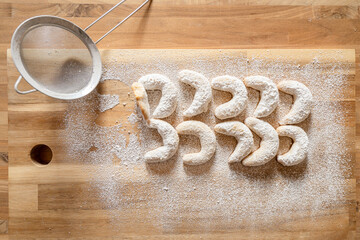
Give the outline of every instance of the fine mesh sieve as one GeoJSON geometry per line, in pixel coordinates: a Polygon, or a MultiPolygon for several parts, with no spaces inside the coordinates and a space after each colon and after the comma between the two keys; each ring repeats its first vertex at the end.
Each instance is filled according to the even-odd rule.
{"type": "Polygon", "coordinates": [[[14,87],[18,93],[23,94],[39,91],[51,97],[68,100],[82,97],[90,93],[98,85],[102,72],[102,68],[101,57],[96,45],[99,42],[129,18],[151,0],[146,0],[130,14],[95,42],[84,32],[125,1],[123,0],[114,6],[83,30],[73,23],[65,19],[53,16],[38,16],[28,19],[18,26],[13,35],[11,43],[11,49],[13,61],[21,76],[17,80],[14,87]],[[34,89],[23,91],[19,90],[18,85],[23,77],[34,89]]]}

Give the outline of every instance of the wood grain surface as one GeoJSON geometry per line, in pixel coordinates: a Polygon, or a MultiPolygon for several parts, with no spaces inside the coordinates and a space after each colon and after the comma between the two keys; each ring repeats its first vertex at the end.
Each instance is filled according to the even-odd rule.
{"type": "MultiPolygon", "coordinates": [[[[146,7],[101,43],[98,48],[110,49],[123,48],[302,48],[350,48],[356,50],[356,73],[359,69],[359,52],[360,48],[359,21],[359,8],[360,2],[356,0],[261,0],[257,1],[245,0],[234,1],[188,0],[169,0],[157,1],[153,0],[150,7],[146,7]]],[[[50,14],[64,17],[76,23],[81,27],[85,27],[118,1],[114,0],[69,0],[65,1],[55,0],[0,0],[0,112],[0,151],[5,157],[8,152],[8,125],[7,66],[6,51],[10,46],[11,35],[17,26],[28,17],[41,14],[50,14]]],[[[356,201],[354,200],[347,234],[341,231],[334,233],[337,229],[334,223],[334,231],[327,229],[320,230],[311,234],[304,229],[298,229],[291,232],[283,230],[275,233],[267,232],[266,237],[277,239],[282,238],[353,239],[360,236],[358,204],[360,196],[359,173],[359,154],[356,154],[356,161],[352,179],[356,184],[356,201]]],[[[8,200],[8,170],[6,162],[0,162],[0,220],[0,239],[9,239],[7,223],[9,219],[8,200]]],[[[95,39],[101,36],[105,29],[109,29],[129,11],[142,1],[129,1],[123,7],[115,11],[107,19],[90,30],[89,34],[95,39]]],[[[356,90],[356,152],[360,151],[359,99],[359,74],[355,74],[356,90]]],[[[26,189],[17,189],[21,192],[26,191],[31,195],[37,188],[30,183],[26,189]]],[[[34,207],[24,202],[18,209],[30,209],[34,207]]],[[[250,233],[243,233],[242,238],[256,238],[257,236],[250,233]]],[[[213,235],[214,238],[231,237],[231,235],[213,235]]],[[[42,186],[41,193],[47,192],[46,186],[42,186]]],[[[101,222],[93,222],[94,226],[102,226],[101,222]]],[[[29,222],[29,225],[38,224],[29,222]]],[[[47,120],[42,123],[47,125],[47,120]]],[[[62,108],[61,104],[56,107],[62,108]]],[[[53,115],[48,117],[57,118],[53,115]]]]}
{"type": "MultiPolygon", "coordinates": [[[[96,188],[89,192],[93,177],[88,173],[101,166],[104,162],[83,162],[66,155],[65,149],[69,148],[63,139],[64,121],[65,111],[70,108],[68,102],[49,98],[39,92],[23,96],[18,94],[12,89],[18,73],[12,62],[10,51],[8,51],[9,151],[9,234],[12,239],[40,239],[52,237],[71,239],[81,237],[88,239],[126,238],[133,236],[141,238],[183,238],[196,239],[200,237],[216,239],[220,237],[227,238],[235,237],[244,239],[253,237],[273,239],[284,238],[322,238],[333,239],[350,238],[354,237],[355,183],[351,176],[344,184],[350,189],[346,193],[346,203],[333,208],[318,210],[310,209],[284,214],[292,220],[283,221],[284,217],[279,215],[271,219],[273,226],[262,227],[258,221],[257,230],[246,227],[246,220],[236,224],[227,222],[228,215],[224,217],[208,210],[203,203],[201,217],[191,210],[181,211],[184,216],[179,220],[174,212],[166,221],[166,226],[174,224],[174,228],[164,227],[156,216],[160,214],[156,210],[160,206],[151,207],[151,200],[156,198],[157,194],[152,187],[155,183],[147,181],[143,176],[148,175],[143,162],[137,163],[129,178],[126,168],[119,169],[120,174],[126,176],[123,180],[118,180],[116,188],[128,186],[121,190],[123,200],[130,203],[121,209],[115,209],[99,196],[96,188]],[[31,161],[29,154],[32,147],[40,143],[46,144],[52,148],[54,156],[50,165],[41,167],[31,161]],[[113,214],[121,215],[121,219],[111,223],[113,214]],[[307,211],[313,211],[316,216],[316,225],[307,211]],[[145,201],[147,204],[137,206],[136,201],[145,201]],[[101,224],[101,229],[96,228],[95,223],[101,224]],[[206,229],[207,223],[212,223],[211,227],[206,229]]],[[[331,64],[342,59],[341,64],[350,65],[349,72],[339,72],[347,75],[348,86],[344,89],[346,97],[333,100],[340,102],[345,111],[345,132],[352,157],[354,152],[355,102],[354,86],[355,64],[355,50],[342,50],[337,59],[333,57],[339,50],[321,50],[321,56],[318,50],[242,50],[213,50],[101,50],[103,64],[108,65],[115,60],[120,66],[145,67],[156,59],[184,68],[187,62],[197,58],[212,62],[224,55],[228,57],[235,56],[250,59],[255,56],[266,62],[283,57],[305,66],[316,57],[321,63],[321,73],[333,75],[331,64]]],[[[121,104],[110,110],[99,114],[95,121],[99,125],[114,126],[116,121],[124,124],[134,108],[135,102],[128,86],[118,81],[109,80],[101,84],[97,90],[101,93],[119,94],[121,104]]],[[[52,60],[65,59],[74,51],[79,56],[79,50],[58,50],[57,58],[40,59],[48,55],[48,50],[29,50],[41,70],[53,65],[52,60]]],[[[226,185],[234,185],[234,179],[228,179],[225,170],[213,172],[213,179],[226,185]]],[[[130,124],[125,129],[138,133],[137,127],[130,124]]],[[[181,180],[180,176],[169,173],[170,178],[181,180]]],[[[201,167],[201,172],[206,173],[209,163],[201,167]]],[[[220,72],[224,69],[214,67],[211,71],[220,72]]],[[[237,184],[244,188],[241,179],[236,179],[237,184]]],[[[23,82],[19,88],[29,88],[27,84],[23,82]]],[[[65,135],[78,133],[65,131],[65,135]]],[[[94,122],[91,118],[84,122],[94,122]]],[[[201,121],[207,121],[201,118],[195,118],[201,121]]],[[[312,161],[321,161],[315,157],[312,161]]],[[[177,125],[169,119],[170,124],[177,125]]],[[[133,80],[133,72],[129,77],[133,80]]],[[[269,167],[275,169],[277,165],[269,167]]],[[[105,180],[100,177],[98,181],[105,180]]],[[[200,199],[194,198],[194,202],[200,199]]],[[[90,117],[85,115],[81,118],[90,117]]]]}

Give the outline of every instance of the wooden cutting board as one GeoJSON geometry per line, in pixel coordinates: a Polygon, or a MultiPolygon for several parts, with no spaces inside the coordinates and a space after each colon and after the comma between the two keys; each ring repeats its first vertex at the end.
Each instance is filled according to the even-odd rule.
{"type": "MultiPolygon", "coordinates": [[[[281,239],[310,237],[321,239],[341,238],[348,236],[355,223],[355,208],[356,204],[355,187],[356,180],[350,172],[347,180],[346,203],[317,213],[316,224],[311,220],[311,216],[294,218],[293,221],[260,228],[229,227],[228,220],[211,216],[212,225],[209,229],[206,225],[207,219],[199,219],[198,224],[189,224],[186,220],[192,219],[198,213],[192,212],[186,213],[176,227],[170,229],[162,227],[155,216],[151,216],[151,209],[139,209],[130,203],[127,209],[121,210],[121,228],[112,222],[112,209],[107,209],[96,194],[89,189],[91,180],[87,172],[89,167],[86,162],[69,161],[66,157],[66,151],[61,132],[65,129],[65,113],[69,106],[68,102],[50,98],[38,92],[26,95],[20,95],[15,92],[13,87],[18,75],[8,50],[9,141],[9,233],[12,239],[95,239],[142,238],[146,237],[155,239],[166,238],[176,239],[221,238],[281,239]],[[53,155],[51,162],[47,165],[36,164],[31,160],[30,151],[37,144],[45,144],[51,148],[53,155]]],[[[209,61],[218,57],[220,53],[230,56],[243,56],[248,59],[255,57],[269,61],[283,58],[303,64],[307,64],[317,57],[325,68],[340,59],[325,58],[338,50],[322,50],[320,55],[318,50],[250,50],[162,50],[105,50],[101,51],[104,66],[115,61],[131,68],[132,64],[145,64],[158,55],[171,63],[178,64],[185,60],[192,61],[201,55],[206,57],[209,61]]],[[[123,121],[123,126],[132,131],[139,131],[136,127],[127,123],[128,116],[134,111],[135,101],[128,85],[112,80],[99,84],[98,93],[119,95],[120,104],[110,110],[100,113],[96,121],[98,125],[111,126],[123,121]]],[[[341,50],[342,62],[351,66],[347,73],[350,84],[345,90],[347,98],[334,100],[343,103],[347,111],[344,122],[346,126],[352,156],[351,165],[354,161],[355,121],[355,89],[354,85],[355,69],[355,50],[341,50]]],[[[137,182],[129,185],[127,195],[137,194],[136,188],[147,189],[146,183],[137,182]]],[[[25,83],[21,83],[20,88],[25,89],[30,87],[25,83]]],[[[98,168],[95,163],[89,168],[98,168]]]]}

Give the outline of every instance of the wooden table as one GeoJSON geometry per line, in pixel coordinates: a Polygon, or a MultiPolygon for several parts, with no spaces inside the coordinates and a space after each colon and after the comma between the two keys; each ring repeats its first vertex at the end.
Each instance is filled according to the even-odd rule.
{"type": "MultiPolygon", "coordinates": [[[[283,0],[251,1],[247,0],[231,1],[218,1],[200,0],[196,1],[182,0],[175,1],[169,0],[158,1],[154,0],[149,8],[145,8],[100,44],[99,48],[111,49],[118,48],[352,48],[356,49],[356,71],[358,71],[359,63],[360,36],[358,32],[360,28],[359,19],[359,1],[355,0],[341,1],[319,0],[315,2],[295,0],[283,0]]],[[[7,80],[6,49],[10,47],[10,41],[12,33],[18,24],[29,17],[42,14],[50,14],[64,17],[84,27],[112,6],[117,0],[106,1],[78,0],[70,0],[65,3],[59,0],[36,0],[31,3],[25,0],[0,0],[1,63],[0,86],[0,152],[7,153],[7,80]]],[[[0,161],[0,219],[4,220],[0,225],[1,238],[8,239],[7,230],[8,213],[7,174],[7,163],[0,161]]],[[[130,0],[124,7],[115,11],[102,23],[95,26],[88,33],[95,39],[99,38],[106,28],[110,28],[131,9],[142,1],[130,0]]],[[[360,228],[354,217],[349,228],[348,238],[353,239],[360,236],[360,228]]],[[[358,160],[354,169],[353,178],[359,179],[358,160]]],[[[357,202],[353,214],[359,217],[357,202]]],[[[293,238],[300,236],[299,232],[293,232],[293,238]]],[[[359,101],[358,83],[355,93],[359,101]]],[[[360,136],[360,131],[356,131],[357,136],[360,136]]],[[[357,152],[359,148],[359,142],[357,142],[357,152]]]]}

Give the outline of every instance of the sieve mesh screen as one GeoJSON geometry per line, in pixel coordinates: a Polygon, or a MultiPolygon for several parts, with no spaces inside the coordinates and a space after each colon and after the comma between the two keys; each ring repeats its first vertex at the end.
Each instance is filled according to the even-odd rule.
{"type": "Polygon", "coordinates": [[[92,57],[86,45],[75,35],[69,31],[57,26],[43,25],[43,26],[32,28],[26,33],[21,43],[21,59],[28,73],[41,85],[51,91],[59,93],[72,93],[77,92],[87,86],[91,78],[92,72],[92,57]]]}

